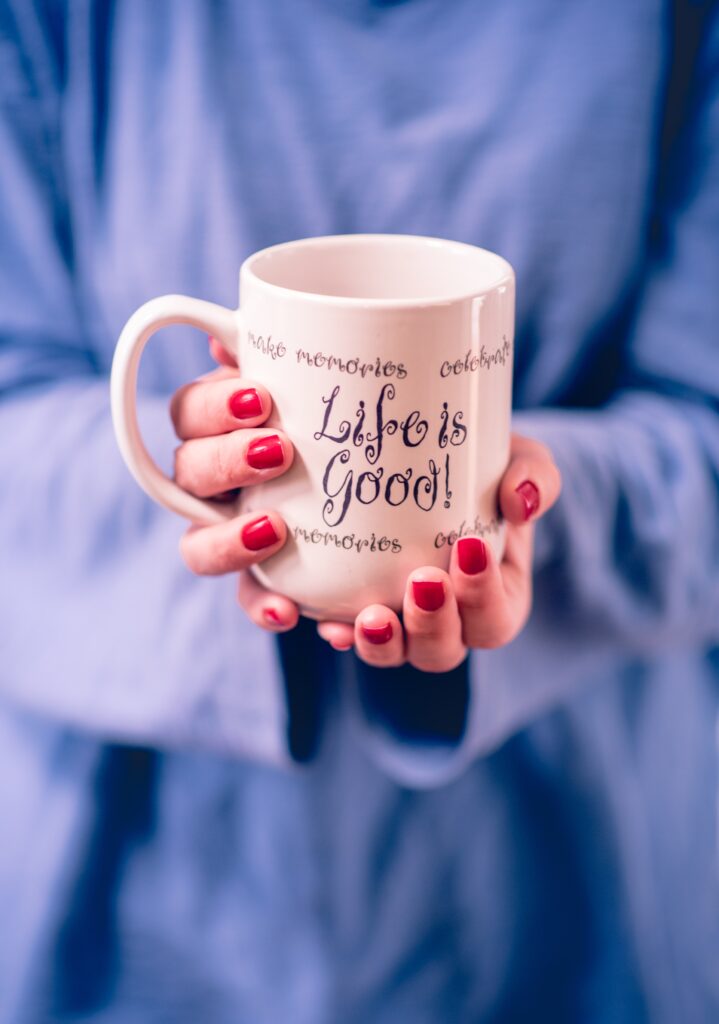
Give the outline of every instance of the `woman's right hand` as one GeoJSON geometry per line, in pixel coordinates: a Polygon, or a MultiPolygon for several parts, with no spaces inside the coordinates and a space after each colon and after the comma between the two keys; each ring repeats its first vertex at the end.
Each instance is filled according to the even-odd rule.
{"type": "MultiPolygon", "coordinates": [[[[181,442],[175,453],[174,479],[181,488],[198,497],[231,500],[236,497],[238,490],[280,476],[292,463],[295,449],[284,431],[263,426],[272,409],[272,399],[265,387],[256,382],[242,379],[237,368],[226,365],[177,390],[172,399],[170,409],[175,431],[181,442]]],[[[242,570],[275,554],[285,542],[287,534],[284,522],[275,511],[268,509],[236,517],[218,525],[190,527],[181,540],[181,553],[189,569],[200,575],[218,575],[242,570]]],[[[288,630],[297,623],[297,611],[293,602],[274,596],[271,607],[265,610],[266,626],[288,630]]]]}

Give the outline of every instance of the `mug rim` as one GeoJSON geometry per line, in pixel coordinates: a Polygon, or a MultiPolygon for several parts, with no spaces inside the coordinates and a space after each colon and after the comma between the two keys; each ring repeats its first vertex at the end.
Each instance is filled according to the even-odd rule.
{"type": "Polygon", "coordinates": [[[296,300],[316,304],[358,309],[405,309],[446,306],[486,295],[509,283],[514,283],[515,275],[512,266],[504,257],[488,249],[469,243],[439,237],[401,233],[346,233],[344,234],[313,236],[291,240],[263,248],[247,256],[240,267],[240,284],[246,279],[251,280],[253,285],[271,294],[289,296],[296,300]],[[308,291],[277,284],[266,280],[255,273],[254,264],[271,254],[291,249],[320,247],[330,241],[339,246],[378,241],[409,242],[422,246],[475,254],[480,253],[488,257],[498,266],[498,276],[486,285],[458,291],[456,295],[429,296],[420,298],[384,298],[341,296],[308,291]]]}

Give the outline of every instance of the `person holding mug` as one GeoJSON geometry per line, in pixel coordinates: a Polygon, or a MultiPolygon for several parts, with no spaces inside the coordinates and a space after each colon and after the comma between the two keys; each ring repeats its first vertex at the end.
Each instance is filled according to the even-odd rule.
{"type": "Polygon", "coordinates": [[[453,0],[280,0],[173,4],[0,0],[0,770],[1,1022],[388,1024],[704,1022],[718,1019],[717,689],[719,504],[718,242],[719,234],[719,9],[713,0],[598,4],[453,0]],[[327,252],[320,281],[303,245],[327,252]],[[390,266],[387,245],[411,246],[390,266]]]}
{"type": "Polygon", "coordinates": [[[152,300],[134,314],[122,331],[112,368],[113,414],[118,441],[130,470],[150,496],[196,523],[181,544],[188,567],[205,576],[241,571],[240,600],[253,622],[278,632],[295,627],[299,612],[320,621],[319,632],[337,651],[355,647],[362,661],[387,668],[407,663],[426,672],[455,669],[470,648],[503,646],[519,632],[531,607],[531,529],[524,528],[552,507],[560,489],[559,472],[543,444],[510,433],[515,286],[512,268],[500,257],[469,245],[412,236],[359,234],[294,241],[265,250],[246,259],[240,274],[241,303],[238,311],[177,295],[152,300]],[[154,332],[177,322],[216,332],[209,341],[224,370],[178,390],[170,403],[175,431],[182,442],[175,452],[174,483],[158,469],[144,447],[137,420],[135,392],[140,355],[154,332]],[[231,372],[239,362],[255,381],[231,372]],[[240,503],[226,500],[239,491],[240,503]]]}

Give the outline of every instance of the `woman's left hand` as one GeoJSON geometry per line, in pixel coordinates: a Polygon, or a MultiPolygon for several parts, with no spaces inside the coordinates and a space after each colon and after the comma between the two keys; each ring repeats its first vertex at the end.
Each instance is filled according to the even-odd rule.
{"type": "MultiPolygon", "coordinates": [[[[355,648],[357,655],[372,666],[393,667],[408,662],[421,671],[446,672],[457,666],[471,648],[497,648],[510,642],[521,630],[530,614],[532,598],[532,558],[534,523],[557,501],[561,487],[561,477],[548,449],[539,442],[513,434],[510,462],[500,485],[499,504],[507,525],[505,552],[499,563],[488,544],[475,537],[462,537],[453,546],[448,573],[434,567],[418,568],[407,579],[401,619],[388,606],[370,605],[357,616],[354,625],[327,621],[318,624],[318,633],[337,650],[355,648]]],[[[246,572],[241,575],[239,598],[249,618],[265,628],[272,622],[277,632],[293,627],[297,620],[297,608],[286,598],[266,591],[246,572]]]]}

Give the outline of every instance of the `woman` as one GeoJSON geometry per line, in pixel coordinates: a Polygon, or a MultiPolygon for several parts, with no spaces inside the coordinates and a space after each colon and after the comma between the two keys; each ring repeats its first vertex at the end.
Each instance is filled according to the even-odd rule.
{"type": "MultiPolygon", "coordinates": [[[[245,0],[242,4],[32,3],[0,3],[0,331],[2,530],[2,884],[6,925],[0,945],[3,1020],[381,1022],[714,1020],[719,1006],[715,755],[719,432],[716,361],[719,134],[719,20],[716,3],[516,3],[245,0]],[[442,644],[423,644],[420,609],[407,604],[408,648],[367,643],[361,620],[353,634],[303,621],[274,640],[264,627],[292,627],[295,609],[246,585],[241,598],[253,622],[238,613],[234,572],[210,580],[189,575],[176,551],[184,527],[137,491],[114,449],[106,381],[115,339],[128,314],[149,296],[177,290],[231,305],[241,258],[260,247],[295,237],[350,231],[399,231],[464,239],[503,253],[517,270],[516,431],[551,449],[563,479],[563,497],[536,529],[533,614],[513,644],[464,656],[459,629],[485,649],[512,637],[527,612],[529,565],[502,628],[470,636],[452,601],[460,566],[443,583],[442,644]]],[[[231,367],[192,389],[184,385],[213,366],[190,334],[184,346],[158,338],[143,364],[143,430],[168,461],[172,445],[168,396],[182,442],[177,476],[200,471],[192,395],[242,389],[231,367]]],[[[523,516],[522,490],[548,508],[559,482],[545,449],[519,440],[530,464],[510,467],[503,508],[516,521],[523,516]]],[[[196,530],[181,542],[191,569],[222,571],[210,534],[196,530]]],[[[532,527],[515,523],[515,541],[528,560],[532,527]]]]}

